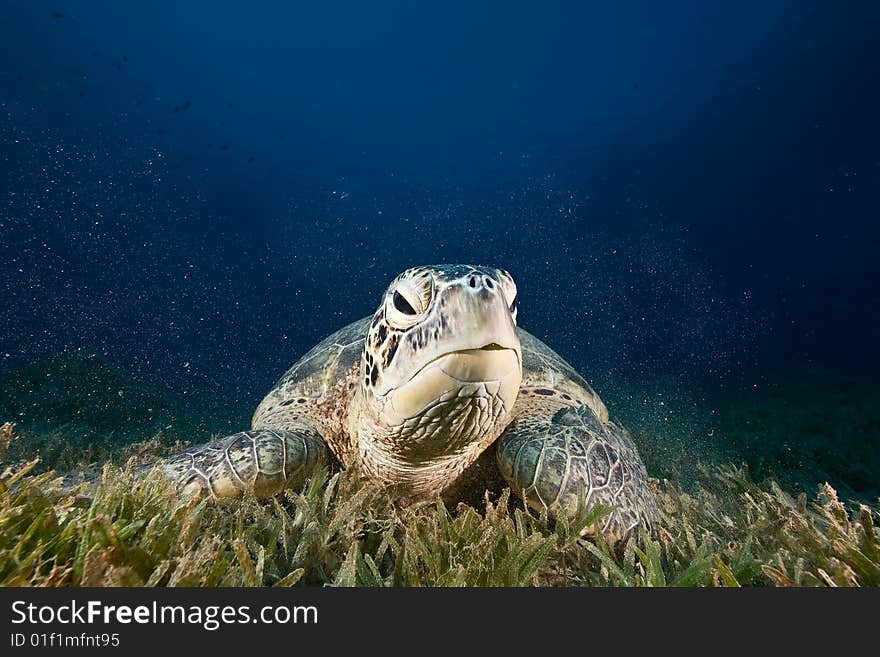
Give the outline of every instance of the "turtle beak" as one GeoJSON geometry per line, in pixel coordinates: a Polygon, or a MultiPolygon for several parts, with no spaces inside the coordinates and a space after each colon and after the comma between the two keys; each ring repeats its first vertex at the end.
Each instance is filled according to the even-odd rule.
{"type": "Polygon", "coordinates": [[[503,402],[505,409],[510,412],[517,397],[521,380],[521,366],[518,353],[511,348],[462,350],[447,353],[431,361],[417,372],[407,383],[393,390],[390,395],[392,408],[397,417],[388,419],[394,424],[422,414],[440,400],[456,397],[461,389],[475,389],[485,387],[487,393],[499,397],[503,402]]]}

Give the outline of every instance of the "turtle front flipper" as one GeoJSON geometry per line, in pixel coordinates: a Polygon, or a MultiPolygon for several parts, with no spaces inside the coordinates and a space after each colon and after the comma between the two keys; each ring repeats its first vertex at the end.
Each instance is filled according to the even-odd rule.
{"type": "Polygon", "coordinates": [[[321,437],[312,429],[304,425],[285,430],[263,429],[240,432],[177,454],[163,461],[160,467],[162,472],[174,480],[180,492],[186,495],[208,494],[217,498],[236,497],[248,491],[259,497],[269,497],[284,489],[301,485],[317,467],[328,464],[331,458],[329,449],[321,437]]]}
{"type": "Polygon", "coordinates": [[[571,517],[577,512],[579,500],[583,499],[587,509],[598,504],[610,507],[614,510],[600,521],[600,530],[611,542],[627,536],[640,527],[650,528],[659,518],[656,502],[649,488],[646,470],[627,430],[611,422],[601,422],[592,410],[584,406],[576,408],[558,406],[543,414],[532,411],[511,423],[498,440],[497,459],[500,471],[514,492],[520,494],[528,505],[536,509],[547,508],[551,517],[566,514],[571,517]]]}

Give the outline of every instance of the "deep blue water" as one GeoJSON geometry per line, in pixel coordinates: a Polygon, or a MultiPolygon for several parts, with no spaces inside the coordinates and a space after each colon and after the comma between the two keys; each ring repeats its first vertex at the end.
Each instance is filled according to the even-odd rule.
{"type": "Polygon", "coordinates": [[[138,379],[187,396],[250,410],[292,360],[333,329],[371,313],[388,281],[407,266],[438,262],[488,263],[510,269],[520,286],[520,323],[566,356],[607,397],[721,385],[750,389],[807,370],[852,377],[873,386],[878,363],[880,198],[880,3],[870,2],[655,3],[276,3],[72,2],[0,2],[0,293],[0,368],[63,353],[98,354],[138,379]]]}

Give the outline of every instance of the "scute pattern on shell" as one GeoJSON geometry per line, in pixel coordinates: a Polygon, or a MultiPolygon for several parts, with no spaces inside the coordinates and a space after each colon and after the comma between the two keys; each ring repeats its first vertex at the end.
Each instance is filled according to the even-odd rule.
{"type": "Polygon", "coordinates": [[[294,393],[299,393],[303,396],[318,396],[328,388],[337,384],[339,380],[360,358],[370,318],[363,318],[348,325],[324,339],[310,350],[301,358],[278,380],[273,391],[284,391],[289,398],[294,393]]]}
{"type": "Polygon", "coordinates": [[[608,419],[608,412],[600,397],[591,386],[573,367],[546,344],[522,328],[518,328],[518,334],[521,342],[523,358],[523,382],[520,395],[541,394],[545,390],[552,391],[552,395],[557,395],[568,405],[584,404],[593,410],[599,419],[604,422],[608,419]]]}

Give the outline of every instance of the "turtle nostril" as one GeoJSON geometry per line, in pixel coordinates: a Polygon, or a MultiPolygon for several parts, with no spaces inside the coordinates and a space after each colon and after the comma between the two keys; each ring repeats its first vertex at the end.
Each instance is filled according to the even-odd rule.
{"type": "Polygon", "coordinates": [[[476,288],[477,286],[477,277],[472,275],[469,279],[468,284],[471,288],[476,288]]]}
{"type": "Polygon", "coordinates": [[[494,283],[493,283],[491,278],[487,277],[484,278],[484,283],[486,287],[490,290],[494,288],[494,283]]]}

